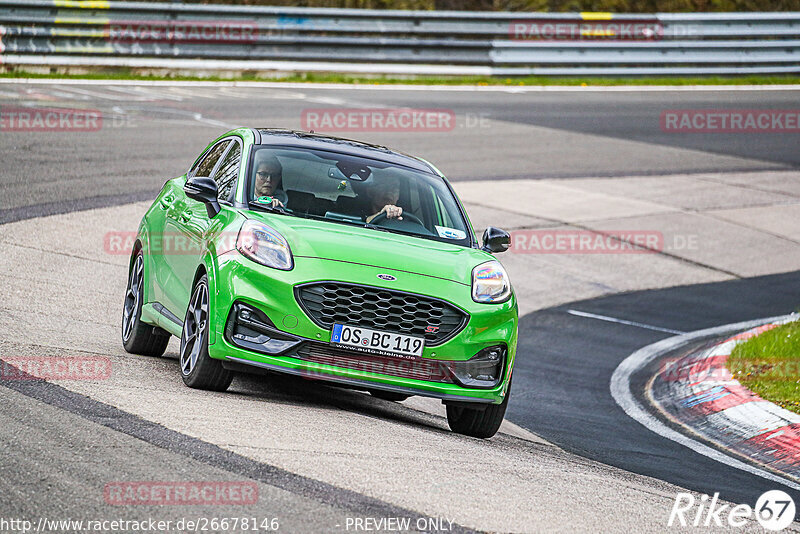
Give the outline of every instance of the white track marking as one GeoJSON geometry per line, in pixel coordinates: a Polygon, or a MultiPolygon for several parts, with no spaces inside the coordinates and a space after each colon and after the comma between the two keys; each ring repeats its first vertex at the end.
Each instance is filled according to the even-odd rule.
{"type": "Polygon", "coordinates": [[[622,361],[613,373],[610,384],[611,394],[618,405],[632,418],[650,430],[664,437],[691,449],[697,453],[729,466],[800,491],[800,485],[770,472],[766,471],[727,455],[718,450],[693,439],[670,428],[645,410],[636,399],[631,390],[630,381],[632,375],[662,355],[696,339],[745,330],[768,323],[787,319],[793,315],[787,315],[724,325],[688,333],[668,338],[640,349],[622,361]]]}
{"type": "Polygon", "coordinates": [[[646,324],[637,322],[620,319],[612,317],[574,310],[571,309],[566,312],[572,315],[584,317],[627,325],[633,326],[646,329],[675,334],[684,334],[684,332],[646,324]]]}
{"type": "Polygon", "coordinates": [[[213,126],[216,126],[229,129],[230,130],[242,127],[241,125],[237,125],[205,117],[200,113],[195,113],[191,115],[195,121],[213,126]]]}
{"type": "Polygon", "coordinates": [[[126,95],[130,95],[128,99],[133,99],[141,101],[149,101],[168,100],[180,102],[184,100],[184,97],[163,91],[155,91],[152,89],[141,87],[135,87],[117,86],[115,90],[126,95]]]}
{"type": "MultiPolygon", "coordinates": [[[[117,93],[115,94],[88,90],[72,87],[70,88],[61,88],[67,92],[77,93],[92,98],[115,101],[129,101],[131,97],[117,93]]],[[[62,85],[59,81],[59,85],[62,85]]]]}
{"type": "Polygon", "coordinates": [[[206,87],[235,87],[313,89],[400,91],[498,92],[515,93],[540,92],[655,92],[674,91],[678,92],[761,91],[800,91],[800,85],[713,85],[659,86],[485,86],[417,85],[389,84],[365,84],[278,82],[222,81],[119,80],[92,80],[48,78],[0,78],[0,84],[23,84],[27,85],[58,84],[64,85],[137,86],[206,87]]]}

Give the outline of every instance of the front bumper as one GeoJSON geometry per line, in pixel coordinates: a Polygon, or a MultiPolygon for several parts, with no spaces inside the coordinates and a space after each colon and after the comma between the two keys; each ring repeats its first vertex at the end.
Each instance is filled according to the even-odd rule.
{"type": "Polygon", "coordinates": [[[293,271],[279,271],[261,266],[239,257],[220,256],[212,291],[212,333],[209,346],[209,356],[226,361],[226,367],[245,366],[301,376],[308,379],[332,382],[356,388],[385,390],[411,395],[427,396],[449,401],[484,403],[500,403],[504,399],[512,371],[517,341],[517,307],[514,298],[503,304],[491,305],[474,303],[471,298],[471,288],[466,285],[389,269],[310,258],[296,258],[293,271]],[[391,360],[380,364],[380,357],[369,365],[343,365],[348,355],[341,355],[340,359],[311,358],[297,351],[299,347],[316,347],[318,353],[326,355],[325,347],[330,347],[331,331],[315,324],[296,301],[294,289],[299,284],[332,279],[333,271],[342,282],[368,281],[365,285],[438,297],[458,306],[469,314],[469,321],[457,334],[443,344],[425,348],[419,362],[419,368],[445,369],[441,374],[426,375],[404,364],[403,372],[398,372],[391,360]],[[446,376],[447,362],[465,362],[485,348],[502,344],[506,349],[501,378],[495,387],[486,388],[466,387],[446,376]],[[254,345],[250,347],[231,338],[229,317],[237,300],[264,313],[285,343],[266,353],[254,345]],[[397,281],[387,282],[375,277],[379,273],[388,273],[396,276],[397,281]]]}

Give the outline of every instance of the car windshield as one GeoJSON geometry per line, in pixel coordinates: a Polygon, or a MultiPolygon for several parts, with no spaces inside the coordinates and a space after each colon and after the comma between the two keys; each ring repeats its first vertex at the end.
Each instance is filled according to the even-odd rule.
{"type": "Polygon", "coordinates": [[[471,244],[468,227],[455,198],[441,177],[385,162],[327,151],[282,147],[256,147],[251,156],[247,194],[250,206],[255,209],[279,209],[291,216],[320,219],[409,235],[467,246],[471,244]]]}

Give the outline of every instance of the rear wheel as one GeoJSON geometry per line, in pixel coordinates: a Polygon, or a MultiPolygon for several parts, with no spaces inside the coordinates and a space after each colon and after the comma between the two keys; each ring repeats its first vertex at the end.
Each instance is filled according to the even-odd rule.
{"type": "Polygon", "coordinates": [[[130,353],[151,356],[161,356],[166,349],[171,335],[161,328],[141,322],[141,312],[143,304],[144,268],[143,252],[139,250],[131,267],[123,308],[122,327],[122,339],[125,350],[130,353]]]}
{"type": "Polygon", "coordinates": [[[197,283],[193,291],[184,321],[181,339],[180,358],[181,375],[185,384],[191,388],[218,391],[225,391],[231,383],[233,378],[233,373],[223,367],[221,361],[213,359],[208,355],[208,334],[210,330],[209,296],[207,276],[203,275],[197,283]]]}
{"type": "Polygon", "coordinates": [[[448,404],[446,408],[448,423],[453,432],[479,438],[489,438],[496,434],[504,418],[510,394],[510,385],[501,404],[493,404],[478,408],[470,408],[466,403],[456,404],[448,404]]]}

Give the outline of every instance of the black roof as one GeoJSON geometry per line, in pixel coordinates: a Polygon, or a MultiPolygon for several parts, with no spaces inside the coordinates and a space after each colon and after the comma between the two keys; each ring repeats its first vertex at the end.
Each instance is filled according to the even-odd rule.
{"type": "Polygon", "coordinates": [[[420,171],[438,175],[431,166],[415,157],[395,151],[384,146],[343,138],[321,134],[287,129],[263,128],[256,128],[261,137],[260,145],[279,145],[331,151],[354,156],[368,158],[382,161],[415,169],[420,171]]]}

